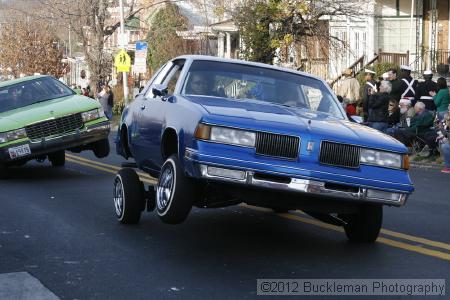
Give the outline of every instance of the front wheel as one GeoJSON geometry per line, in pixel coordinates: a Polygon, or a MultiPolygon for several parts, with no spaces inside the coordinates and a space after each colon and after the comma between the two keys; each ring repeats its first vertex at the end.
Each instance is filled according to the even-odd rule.
{"type": "Polygon", "coordinates": [[[98,158],[103,158],[108,156],[110,152],[110,148],[109,141],[108,139],[104,139],[93,143],[93,149],[94,155],[98,158]]]}
{"type": "Polygon", "coordinates": [[[114,203],[116,216],[119,222],[125,224],[135,224],[139,222],[143,208],[145,207],[144,187],[137,174],[132,168],[122,168],[117,174],[114,181],[114,203]]]}
{"type": "Polygon", "coordinates": [[[173,224],[178,224],[183,222],[187,217],[192,207],[196,193],[195,192],[195,183],[185,176],[181,168],[179,160],[176,155],[172,155],[167,159],[163,165],[158,179],[156,201],[156,206],[157,212],[160,218],[164,223],[173,224]]]}
{"type": "Polygon", "coordinates": [[[48,155],[48,157],[53,167],[61,167],[65,165],[65,151],[63,150],[61,150],[54,153],[48,155]]]}
{"type": "Polygon", "coordinates": [[[347,223],[343,226],[348,239],[352,242],[365,243],[370,243],[375,242],[379,234],[382,224],[382,218],[383,214],[382,205],[363,205],[357,213],[352,214],[343,216],[343,220],[347,223]]]}

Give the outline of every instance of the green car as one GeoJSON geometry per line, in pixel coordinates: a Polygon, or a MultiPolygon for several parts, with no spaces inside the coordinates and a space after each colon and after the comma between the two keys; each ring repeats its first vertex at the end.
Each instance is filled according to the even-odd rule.
{"type": "Polygon", "coordinates": [[[78,95],[68,87],[53,77],[38,75],[4,82],[0,82],[0,178],[6,178],[8,174],[8,167],[14,165],[22,165],[33,158],[43,162],[47,157],[54,166],[63,166],[65,162],[65,149],[74,152],[80,152],[84,150],[92,150],[97,157],[106,157],[110,150],[108,139],[110,125],[99,102],[93,99],[78,95]]]}

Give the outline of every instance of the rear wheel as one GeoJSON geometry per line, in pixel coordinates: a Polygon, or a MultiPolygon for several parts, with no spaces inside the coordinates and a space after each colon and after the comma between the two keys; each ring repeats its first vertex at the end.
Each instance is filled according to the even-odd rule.
{"type": "Polygon", "coordinates": [[[93,151],[96,157],[99,158],[103,158],[109,155],[110,151],[109,139],[104,139],[93,143],[93,151]]]}
{"type": "Polygon", "coordinates": [[[8,177],[8,169],[6,165],[0,162],[0,179],[7,179],[8,177]]]}
{"type": "Polygon", "coordinates": [[[141,213],[145,206],[144,187],[138,176],[134,170],[130,168],[123,168],[118,172],[114,181],[114,203],[116,216],[119,222],[126,224],[135,224],[139,222],[141,215],[141,213]]]}
{"type": "Polygon", "coordinates": [[[173,224],[178,224],[184,221],[187,217],[192,207],[196,193],[195,192],[195,183],[185,176],[181,168],[179,160],[176,155],[172,155],[167,159],[163,165],[158,179],[156,199],[156,207],[158,215],[164,223],[173,224]]]}
{"type": "Polygon", "coordinates": [[[63,150],[59,150],[61,151],[58,151],[48,155],[48,157],[53,167],[61,167],[65,165],[65,151],[63,150]]]}
{"type": "Polygon", "coordinates": [[[370,243],[375,242],[379,234],[381,228],[382,222],[382,218],[383,214],[382,205],[363,205],[358,212],[353,214],[342,216],[343,219],[346,223],[344,227],[347,238],[352,242],[366,243],[370,243]]]}

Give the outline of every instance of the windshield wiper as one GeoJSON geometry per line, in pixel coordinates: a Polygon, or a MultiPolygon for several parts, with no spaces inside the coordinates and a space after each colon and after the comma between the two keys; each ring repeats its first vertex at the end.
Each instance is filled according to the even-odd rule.
{"type": "Polygon", "coordinates": [[[27,105],[30,105],[42,102],[56,99],[61,98],[67,97],[72,95],[73,94],[68,94],[66,95],[59,95],[54,97],[48,98],[33,102],[33,103],[27,105]]]}

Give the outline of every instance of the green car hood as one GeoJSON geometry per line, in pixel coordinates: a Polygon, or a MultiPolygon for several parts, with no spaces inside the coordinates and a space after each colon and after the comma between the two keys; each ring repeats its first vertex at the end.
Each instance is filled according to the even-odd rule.
{"type": "Polygon", "coordinates": [[[101,107],[100,103],[93,99],[84,96],[76,95],[44,101],[20,108],[1,113],[0,114],[0,132],[4,132],[24,127],[31,124],[45,120],[60,117],[67,115],[90,110],[101,107]]]}

